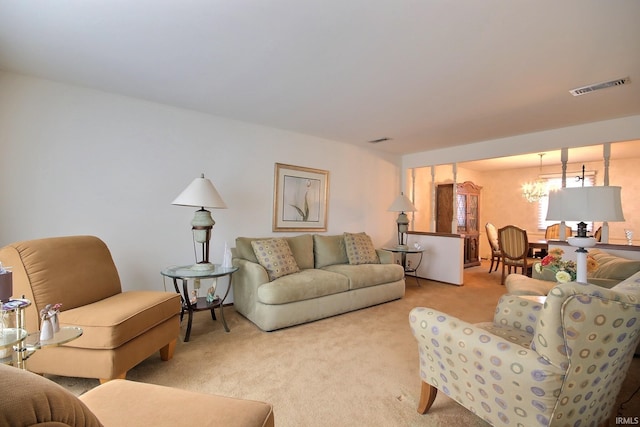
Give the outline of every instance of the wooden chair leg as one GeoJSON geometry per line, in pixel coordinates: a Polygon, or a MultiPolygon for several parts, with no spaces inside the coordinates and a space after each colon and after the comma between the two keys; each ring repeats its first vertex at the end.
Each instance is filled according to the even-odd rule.
{"type": "Polygon", "coordinates": [[[430,409],[434,402],[437,394],[437,388],[423,381],[422,383],[421,394],[417,410],[419,414],[424,414],[430,409]]]}
{"type": "Polygon", "coordinates": [[[100,384],[103,384],[111,380],[116,379],[126,379],[126,376],[127,372],[123,372],[125,373],[122,373],[113,378],[109,379],[99,379],[100,384]]]}
{"type": "Polygon", "coordinates": [[[160,353],[161,359],[162,361],[166,361],[171,360],[174,354],[175,346],[176,348],[177,339],[174,339],[166,345],[160,349],[160,353]]]}

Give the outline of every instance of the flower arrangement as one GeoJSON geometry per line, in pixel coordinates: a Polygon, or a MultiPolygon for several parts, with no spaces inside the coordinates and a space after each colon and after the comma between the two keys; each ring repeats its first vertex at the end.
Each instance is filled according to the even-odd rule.
{"type": "MultiPolygon", "coordinates": [[[[577,272],[577,267],[575,262],[570,260],[562,260],[562,256],[565,252],[560,248],[554,248],[549,251],[548,255],[543,258],[540,262],[534,264],[534,268],[540,275],[545,269],[553,272],[555,276],[556,281],[562,283],[576,280],[577,272]]],[[[598,267],[597,261],[590,255],[587,255],[587,271],[590,272],[594,270],[598,267]]]]}

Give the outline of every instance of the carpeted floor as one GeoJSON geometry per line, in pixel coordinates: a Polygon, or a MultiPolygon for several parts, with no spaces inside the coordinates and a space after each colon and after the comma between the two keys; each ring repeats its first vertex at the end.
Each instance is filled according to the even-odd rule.
{"type": "MultiPolygon", "coordinates": [[[[184,344],[180,338],[173,360],[162,363],[156,354],[129,372],[127,379],[223,395],[271,402],[274,406],[276,425],[301,427],[326,426],[486,426],[489,425],[440,392],[428,415],[419,415],[416,411],[420,389],[417,346],[408,326],[408,313],[415,306],[430,306],[473,323],[491,320],[498,297],[506,291],[500,284],[500,272],[487,273],[489,265],[465,270],[465,285],[461,287],[423,280],[419,288],[414,278],[408,276],[406,295],[403,299],[331,318],[270,333],[263,332],[228,306],[225,311],[231,333],[225,333],[220,322],[213,322],[207,312],[196,313],[190,342],[184,344]]],[[[98,381],[78,378],[50,377],[78,395],[98,385],[98,381]]],[[[640,359],[635,359],[619,400],[626,400],[640,383],[640,359]]],[[[623,412],[624,416],[640,416],[640,396],[636,395],[623,412]]],[[[616,425],[613,417],[610,425],[616,425]]]]}

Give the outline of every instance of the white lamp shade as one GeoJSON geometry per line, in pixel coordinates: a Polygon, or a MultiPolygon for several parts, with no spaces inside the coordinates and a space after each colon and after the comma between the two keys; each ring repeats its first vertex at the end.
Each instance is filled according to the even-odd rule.
{"type": "Polygon", "coordinates": [[[591,187],[582,187],[564,188],[550,192],[548,208],[546,219],[552,221],[625,221],[622,209],[621,200],[621,187],[613,186],[595,186],[591,187]]]}
{"type": "Polygon", "coordinates": [[[212,183],[209,179],[204,178],[204,174],[201,174],[201,178],[197,178],[171,203],[174,205],[215,208],[227,208],[225,203],[212,183]]]}
{"type": "Polygon", "coordinates": [[[390,207],[389,207],[388,211],[395,212],[414,212],[417,210],[413,204],[408,197],[401,193],[394,201],[390,207]]]}

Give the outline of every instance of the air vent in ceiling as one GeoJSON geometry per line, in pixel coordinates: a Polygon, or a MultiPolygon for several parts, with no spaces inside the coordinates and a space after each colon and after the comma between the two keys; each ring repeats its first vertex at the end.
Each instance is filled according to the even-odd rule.
{"type": "Polygon", "coordinates": [[[384,137],[382,138],[377,139],[373,140],[367,142],[374,144],[375,144],[386,141],[390,141],[391,139],[392,138],[384,137]]]}
{"type": "Polygon", "coordinates": [[[625,85],[630,83],[630,77],[626,77],[614,80],[590,85],[570,90],[569,92],[574,96],[578,96],[593,92],[599,90],[617,86],[625,85]]]}

